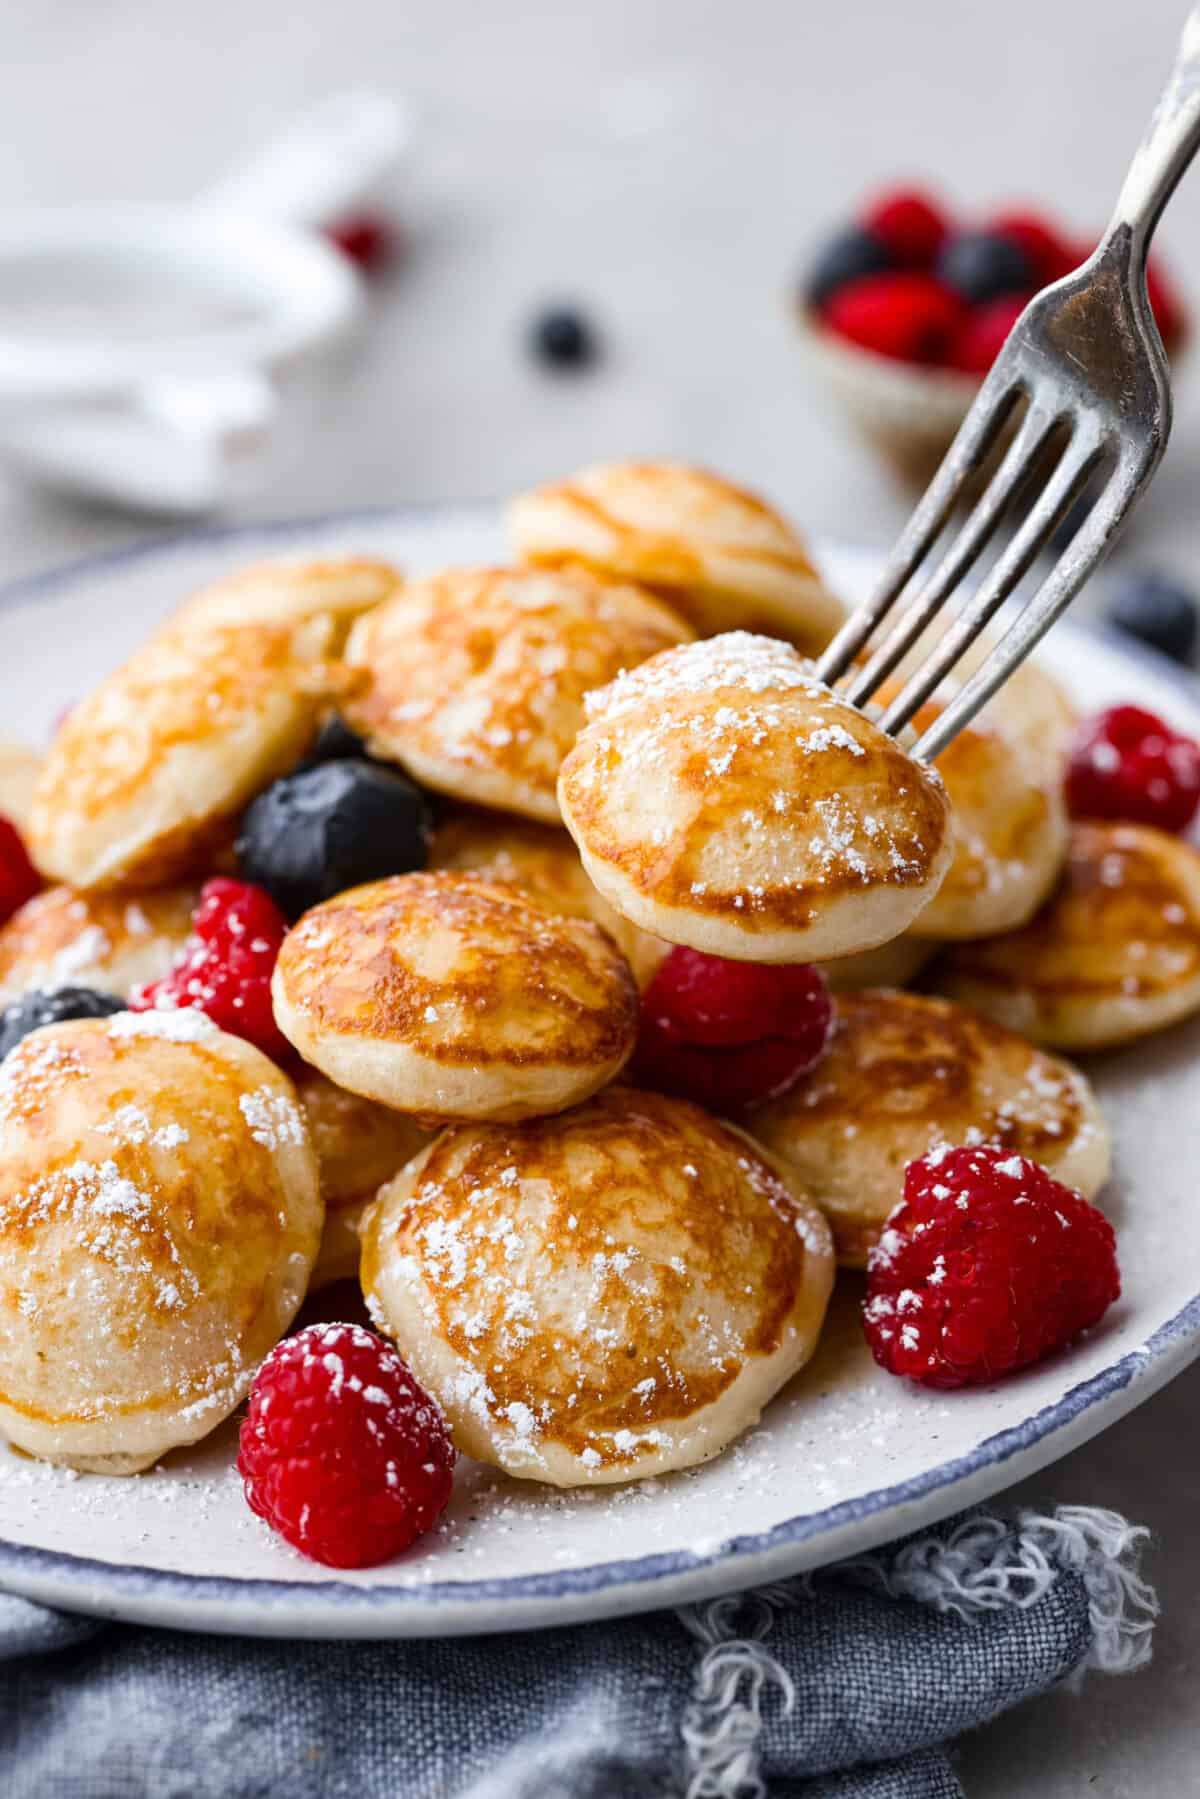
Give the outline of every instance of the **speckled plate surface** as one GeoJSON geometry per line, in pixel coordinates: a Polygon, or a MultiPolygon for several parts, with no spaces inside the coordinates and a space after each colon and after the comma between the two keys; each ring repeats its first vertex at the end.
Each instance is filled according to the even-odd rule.
{"type": "MultiPolygon", "coordinates": [[[[1125,1052],[1091,1059],[1089,1068],[1116,1133],[1116,1167],[1103,1203],[1118,1232],[1125,1293],[1097,1331],[1067,1354],[990,1390],[926,1395],[875,1370],[857,1329],[855,1282],[844,1282],[817,1357],[746,1438],[708,1467],[640,1485],[561,1495],[464,1463],[442,1529],[399,1561],[336,1580],[274,1539],[246,1508],[233,1467],[233,1426],[136,1480],[69,1475],[0,1450],[0,1586],[61,1607],[179,1627],[299,1637],[432,1635],[533,1627],[659,1607],[773,1579],[864,1549],[990,1495],[1061,1456],[1145,1399],[1200,1352],[1200,1209],[1194,1201],[1200,1154],[1200,1021],[1125,1052]]],[[[73,565],[0,593],[0,687],[5,731],[41,741],[59,711],[112,665],[189,589],[251,558],[329,548],[390,556],[412,569],[503,554],[496,510],[484,507],[377,513],[205,534],[73,565]]],[[[1134,699],[1200,732],[1200,699],[1189,680],[1162,663],[1081,629],[1059,625],[1044,658],[1090,706],[1134,699]]],[[[844,553],[827,558],[834,580],[850,593],[870,576],[871,558],[844,553]]]]}

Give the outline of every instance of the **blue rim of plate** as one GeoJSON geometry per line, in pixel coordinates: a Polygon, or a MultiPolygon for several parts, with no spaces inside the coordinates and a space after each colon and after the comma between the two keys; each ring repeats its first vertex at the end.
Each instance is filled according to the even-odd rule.
{"type": "MultiPolygon", "coordinates": [[[[428,1613],[440,1604],[469,1605],[499,1600],[561,1600],[722,1570],[736,1588],[738,1562],[804,1543],[958,1485],[1057,1435],[1103,1399],[1155,1374],[1151,1392],[1200,1355],[1200,1297],[1198,1293],[1140,1346],[1020,1423],[983,1440],[969,1453],[918,1476],[862,1494],[821,1511],[798,1515],[758,1534],[730,1537],[704,1553],[681,1550],[542,1573],[481,1580],[361,1587],[342,1581],[294,1581],[220,1575],[191,1575],[126,1563],[121,1564],[0,1540],[0,1570],[36,1579],[42,1573],[92,1581],[92,1599],[101,1589],[116,1601],[149,1593],[218,1607],[225,1601],[261,1603],[276,1612],[301,1614],[325,1607],[361,1613],[383,1609],[428,1613]]],[[[274,521],[248,522],[169,534],[76,559],[0,587],[0,608],[36,600],[92,574],[195,546],[259,538],[278,541],[322,530],[446,513],[495,511],[495,502],[469,501],[377,506],[274,521]]],[[[1070,621],[1064,629],[1097,640],[1176,689],[1184,703],[1200,715],[1200,685],[1195,676],[1134,639],[1097,625],[1070,621]]]]}

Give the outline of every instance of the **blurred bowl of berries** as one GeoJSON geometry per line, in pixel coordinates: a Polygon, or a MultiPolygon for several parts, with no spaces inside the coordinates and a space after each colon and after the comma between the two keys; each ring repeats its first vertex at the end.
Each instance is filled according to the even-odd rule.
{"type": "MultiPolygon", "coordinates": [[[[856,219],[821,244],[804,273],[798,305],[802,341],[815,374],[850,422],[906,475],[924,482],[942,457],[1019,314],[1035,292],[1073,270],[1091,254],[1095,241],[1071,234],[1034,207],[1000,209],[977,220],[957,218],[932,194],[913,187],[886,191],[867,204],[856,219]]],[[[1168,355],[1177,357],[1190,333],[1185,309],[1159,258],[1153,258],[1147,271],[1150,300],[1168,355]]]]}

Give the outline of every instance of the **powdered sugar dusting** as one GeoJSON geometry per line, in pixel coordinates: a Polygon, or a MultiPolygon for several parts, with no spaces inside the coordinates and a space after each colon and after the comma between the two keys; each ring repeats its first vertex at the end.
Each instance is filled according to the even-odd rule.
{"type": "Polygon", "coordinates": [[[239,1108],[254,1140],[272,1151],[305,1142],[307,1137],[305,1121],[296,1103],[287,1095],[264,1085],[251,1093],[239,1096],[239,1108]]]}
{"type": "Polygon", "coordinates": [[[158,1039],[178,1043],[195,1043],[210,1039],[217,1034],[217,1028],[205,1013],[194,1007],[116,1013],[105,1022],[109,1036],[119,1041],[143,1038],[158,1039]]]}

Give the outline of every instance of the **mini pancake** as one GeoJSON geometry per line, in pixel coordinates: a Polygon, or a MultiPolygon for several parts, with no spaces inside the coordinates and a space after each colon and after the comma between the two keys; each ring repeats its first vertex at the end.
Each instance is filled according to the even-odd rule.
{"type": "Polygon", "coordinates": [[[633,1052],[638,1022],[638,993],[630,968],[606,933],[590,922],[554,915],[508,887],[464,872],[402,875],[351,890],[307,912],[285,938],[272,986],[276,1022],[301,1055],[339,1085],[398,1110],[439,1119],[517,1119],[574,1105],[615,1077],[633,1052]]]}
{"type": "Polygon", "coordinates": [[[645,931],[708,953],[761,962],[822,961],[876,947],[905,931],[936,893],[952,856],[949,806],[941,783],[856,710],[819,683],[795,649],[771,638],[731,633],[666,652],[588,698],[589,721],[559,774],[559,800],[589,877],[618,912],[645,931]]]}
{"type": "MultiPolygon", "coordinates": [[[[1043,748],[1035,750],[1005,728],[979,720],[961,730],[937,759],[936,768],[945,785],[953,816],[954,857],[940,888],[914,927],[920,935],[940,941],[989,936],[1024,925],[1054,888],[1065,860],[1069,833],[1060,761],[1043,748]]],[[[945,708],[933,701],[920,709],[912,724],[917,733],[929,727],[945,708]]]]}
{"type": "Polygon", "coordinates": [[[901,1198],[906,1164],[939,1144],[993,1144],[1041,1163],[1058,1179],[1093,1197],[1107,1178],[1110,1162],[1110,1135],[1090,1085],[1081,1073],[966,1009],[935,998],[882,989],[841,994],[828,1056],[809,1076],[755,1113],[748,1128],[791,1167],[832,1224],[840,1262],[863,1267],[885,1221],[901,1198]]]}
{"type": "Polygon", "coordinates": [[[1093,1050],[1124,1043],[1166,1027],[1200,1009],[1200,853],[1188,843],[1148,826],[1080,821],[1072,826],[1067,866],[1057,891],[1024,929],[977,943],[957,945],[938,966],[938,989],[1035,1042],[1064,1049],[1093,1050]]]}
{"type": "Polygon", "coordinates": [[[382,1191],[364,1219],[362,1282],[371,1314],[445,1410],[458,1448],[513,1475],[567,1487],[656,1475],[707,1460],[755,1423],[765,1403],[811,1357],[832,1287],[833,1255],[828,1226],[791,1175],[738,1131],[681,1100],[615,1087],[567,1114],[513,1126],[457,1127],[444,1133],[382,1191]]]}
{"type": "Polygon", "coordinates": [[[404,585],[394,599],[355,626],[347,651],[348,661],[360,671],[361,684],[345,703],[345,717],[376,755],[398,762],[422,784],[457,798],[558,823],[555,785],[559,766],[583,721],[583,694],[670,645],[689,640],[692,632],[678,615],[646,592],[577,570],[556,572],[480,568],[452,570],[404,585]]]}
{"type": "Polygon", "coordinates": [[[128,999],[136,987],[164,976],[190,932],[192,912],[198,897],[197,887],[182,885],[147,892],[79,893],[63,886],[50,888],[34,896],[0,928],[0,1006],[28,992],[80,985],[128,999]]]}
{"type": "Polygon", "coordinates": [[[677,608],[703,636],[739,629],[785,638],[809,654],[824,648],[844,620],[843,607],[823,585],[803,543],[791,526],[761,499],[702,469],[677,463],[626,463],[589,467],[566,481],[541,487],[515,499],[509,510],[510,531],[524,560],[544,566],[580,566],[653,589],[677,608]]]}
{"type": "Polygon", "coordinates": [[[316,1161],[291,1083],[262,1053],[191,1011],[130,1014],[45,1027],[28,1035],[0,1065],[0,1429],[27,1453],[84,1470],[123,1474],[146,1468],[172,1447],[200,1440],[244,1399],[260,1361],[288,1327],[303,1298],[322,1228],[316,1161]]]}
{"type": "Polygon", "coordinates": [[[41,758],[23,745],[7,737],[0,736],[0,816],[24,831],[41,762],[41,758]]]}
{"type": "Polygon", "coordinates": [[[586,874],[574,842],[564,829],[546,826],[501,813],[469,808],[452,814],[439,824],[431,846],[429,864],[433,869],[470,870],[491,881],[500,881],[518,888],[527,898],[563,916],[588,918],[608,931],[631,965],[640,988],[646,986],[671,947],[623,919],[601,896],[586,874]]]}
{"type": "Polygon", "coordinates": [[[820,964],[820,970],[831,990],[835,992],[877,987],[901,988],[916,978],[936,952],[936,945],[910,931],[876,948],[820,964]]]}
{"type": "Polygon", "coordinates": [[[310,1292],[331,1282],[357,1277],[360,1254],[358,1227],[363,1210],[380,1188],[429,1142],[429,1135],[410,1118],[337,1086],[316,1070],[304,1067],[296,1076],[295,1086],[317,1159],[325,1220],[319,1251],[309,1284],[310,1292]]]}
{"type": "Polygon", "coordinates": [[[338,659],[351,618],[393,592],[399,577],[384,563],[352,562],[261,565],[193,598],[127,662],[73,708],[60,727],[37,782],[29,822],[31,854],[44,875],[78,888],[156,885],[204,871],[237,814],[256,793],[295,764],[315,734],[320,716],[346,683],[346,671],[338,659]]]}

